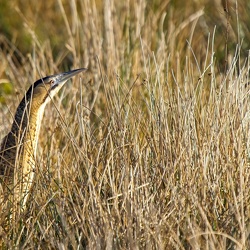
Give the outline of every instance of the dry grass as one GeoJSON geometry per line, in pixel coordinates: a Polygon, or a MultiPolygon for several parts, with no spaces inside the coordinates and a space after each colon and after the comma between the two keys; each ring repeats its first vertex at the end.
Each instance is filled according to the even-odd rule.
{"type": "MultiPolygon", "coordinates": [[[[75,1],[69,6],[59,0],[56,5],[60,32],[58,40],[63,42],[58,53],[54,54],[50,38],[41,41],[33,26],[31,13],[23,20],[27,32],[32,36],[32,50],[25,56],[15,48],[15,44],[2,35],[0,55],[1,60],[0,75],[14,85],[12,94],[3,93],[4,100],[0,106],[1,120],[1,138],[9,130],[13,113],[25,90],[35,80],[43,76],[72,68],[89,67],[89,72],[67,84],[46,110],[40,137],[37,161],[36,179],[27,210],[7,229],[0,232],[4,249],[112,249],[250,249],[250,203],[249,138],[250,131],[248,85],[250,64],[243,48],[246,42],[242,42],[237,30],[241,25],[241,19],[235,27],[229,22],[237,18],[238,11],[220,17],[226,25],[224,29],[226,39],[222,42],[221,33],[214,28],[202,4],[194,3],[188,8],[177,1],[156,1],[151,5],[144,0],[122,4],[112,0],[96,1],[75,1]],[[235,33],[239,44],[231,49],[235,33]]],[[[0,221],[5,220],[6,214],[0,213],[0,221]]],[[[23,6],[16,5],[17,12],[23,6]]]]}

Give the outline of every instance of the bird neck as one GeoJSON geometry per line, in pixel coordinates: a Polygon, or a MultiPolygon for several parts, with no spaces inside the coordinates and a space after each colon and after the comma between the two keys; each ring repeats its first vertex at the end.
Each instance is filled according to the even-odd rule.
{"type": "MultiPolygon", "coordinates": [[[[9,171],[14,172],[14,168],[16,168],[17,180],[27,179],[26,183],[30,182],[29,180],[33,178],[35,165],[35,159],[38,139],[40,128],[41,121],[43,114],[45,105],[39,105],[33,101],[33,103],[29,101],[24,98],[19,105],[16,112],[13,124],[11,130],[6,139],[6,148],[8,148],[8,151],[6,151],[6,154],[15,156],[13,157],[7,157],[5,158],[14,159],[11,164],[12,166],[9,171]],[[25,172],[26,178],[24,175],[25,172]]],[[[26,189],[29,187],[24,187],[22,188],[26,189]]]]}
{"type": "Polygon", "coordinates": [[[22,160],[21,158],[22,163],[29,163],[29,165],[34,165],[38,139],[40,128],[41,121],[43,116],[44,110],[45,105],[36,105],[35,103],[25,102],[22,101],[19,106],[17,110],[11,131],[14,136],[16,137],[16,141],[20,147],[22,151],[22,160]]]}
{"type": "MultiPolygon", "coordinates": [[[[12,125],[11,130],[3,140],[0,150],[0,175],[5,178],[1,180],[5,183],[5,185],[9,186],[8,190],[14,191],[17,195],[16,197],[19,197],[19,194],[22,193],[22,203],[25,204],[27,197],[27,195],[33,180],[35,167],[35,160],[37,145],[38,138],[40,129],[41,120],[43,116],[44,110],[46,103],[40,104],[37,102],[29,102],[25,97],[19,105],[16,112],[13,124],[12,125]],[[14,184],[15,189],[14,190],[10,187],[14,184]]],[[[17,200],[21,198],[17,198],[17,200]]]]}
{"type": "Polygon", "coordinates": [[[45,104],[39,105],[35,103],[24,102],[22,101],[19,106],[17,110],[10,134],[13,136],[13,140],[8,141],[12,141],[13,145],[14,153],[18,161],[14,163],[15,167],[14,178],[16,181],[13,182],[17,184],[16,192],[18,193],[22,192],[24,197],[22,203],[25,204],[28,194],[30,188],[34,177],[35,169],[36,152],[38,139],[40,128],[41,121],[44,113],[45,104]]]}

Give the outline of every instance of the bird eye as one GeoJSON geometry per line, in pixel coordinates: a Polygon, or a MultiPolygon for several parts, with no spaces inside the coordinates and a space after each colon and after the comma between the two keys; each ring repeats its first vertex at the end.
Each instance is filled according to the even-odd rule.
{"type": "Polygon", "coordinates": [[[50,83],[52,86],[54,84],[54,80],[51,80],[50,83]]]}

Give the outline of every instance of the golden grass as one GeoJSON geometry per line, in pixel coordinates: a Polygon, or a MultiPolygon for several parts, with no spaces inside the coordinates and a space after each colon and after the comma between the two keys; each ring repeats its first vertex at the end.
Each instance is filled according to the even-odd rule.
{"type": "MultiPolygon", "coordinates": [[[[238,12],[218,17],[224,20],[216,32],[208,13],[201,3],[192,3],[189,7],[181,1],[155,1],[152,5],[144,0],[121,4],[113,0],[95,1],[72,1],[71,6],[58,0],[54,19],[61,33],[56,34],[61,44],[52,44],[52,38],[41,39],[34,27],[35,17],[30,13],[24,21],[26,31],[31,35],[32,47],[29,54],[25,55],[17,50],[14,42],[9,42],[5,35],[1,35],[0,66],[0,75],[15,87],[11,95],[2,90],[5,103],[0,104],[2,138],[8,130],[17,105],[28,86],[38,78],[72,68],[88,67],[89,71],[66,85],[61,92],[46,109],[40,136],[37,162],[36,179],[27,210],[7,229],[0,232],[4,249],[114,249],[250,249],[250,209],[249,132],[249,101],[248,94],[249,68],[248,55],[244,54],[245,42],[241,42],[240,34],[236,36],[236,42],[231,40],[237,32],[237,26],[231,25],[229,21],[237,19],[238,12]],[[224,30],[226,39],[222,39],[220,30],[224,30]],[[238,41],[239,45],[231,46],[238,41]],[[53,45],[57,52],[55,56],[53,45]]],[[[4,221],[9,216],[0,212],[0,222],[4,221]]],[[[22,7],[16,0],[16,11],[22,7]]],[[[48,10],[48,25],[52,13],[48,10]]],[[[238,27],[243,26],[238,19],[238,27]]]]}

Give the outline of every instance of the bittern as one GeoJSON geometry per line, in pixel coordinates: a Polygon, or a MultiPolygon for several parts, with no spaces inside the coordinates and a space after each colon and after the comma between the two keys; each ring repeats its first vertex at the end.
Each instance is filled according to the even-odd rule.
{"type": "Polygon", "coordinates": [[[10,131],[2,142],[0,152],[0,178],[2,187],[3,195],[5,199],[11,196],[14,197],[16,203],[23,207],[24,207],[31,188],[35,172],[36,152],[40,128],[45,106],[60,89],[68,79],[86,70],[85,68],[81,68],[60,74],[48,76],[39,80],[32,84],[24,96],[17,109],[15,114],[13,123],[10,131]]]}

